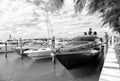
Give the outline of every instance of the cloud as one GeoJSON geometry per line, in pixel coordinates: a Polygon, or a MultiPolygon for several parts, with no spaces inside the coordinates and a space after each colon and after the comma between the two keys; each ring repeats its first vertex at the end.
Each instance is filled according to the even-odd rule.
{"type": "MultiPolygon", "coordinates": [[[[6,38],[11,34],[15,37],[19,38],[20,37],[28,38],[39,37],[48,37],[47,20],[46,12],[43,10],[39,10],[41,9],[37,6],[31,3],[29,3],[25,0],[17,0],[13,1],[9,0],[1,0],[0,5],[0,32],[4,32],[4,34],[0,33],[1,38],[6,38]]],[[[66,0],[65,3],[65,4],[61,10],[55,15],[55,12],[54,14],[48,13],[49,15],[48,19],[50,20],[49,29],[52,28],[53,32],[56,37],[73,37],[77,35],[82,35],[84,31],[88,31],[88,28],[91,27],[95,30],[99,29],[98,32],[102,32],[107,31],[112,32],[108,28],[104,29],[101,28],[101,18],[99,18],[96,14],[91,16],[89,16],[84,13],[86,13],[85,9],[84,12],[81,14],[75,14],[74,11],[73,7],[74,5],[72,1],[74,0],[66,0]]],[[[51,32],[50,29],[49,32],[51,32]]]]}

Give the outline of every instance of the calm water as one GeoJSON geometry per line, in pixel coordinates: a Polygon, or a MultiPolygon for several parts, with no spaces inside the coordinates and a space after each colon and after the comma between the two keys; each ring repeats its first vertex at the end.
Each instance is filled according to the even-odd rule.
{"type": "Polygon", "coordinates": [[[28,57],[23,57],[23,59],[21,59],[21,57],[15,53],[9,53],[8,56],[8,58],[5,58],[4,54],[0,54],[0,81],[98,81],[97,78],[98,76],[99,78],[99,73],[94,75],[92,75],[88,77],[82,77],[78,79],[75,79],[61,64],[57,61],[55,66],[54,68],[51,60],[51,59],[34,60],[28,57]]]}

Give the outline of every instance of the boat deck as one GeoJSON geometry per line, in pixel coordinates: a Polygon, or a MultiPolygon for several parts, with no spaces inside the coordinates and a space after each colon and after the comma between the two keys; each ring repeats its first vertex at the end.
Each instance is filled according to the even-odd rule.
{"type": "Polygon", "coordinates": [[[114,46],[111,46],[108,50],[108,52],[106,56],[104,64],[100,77],[99,81],[120,81],[120,64],[119,66],[118,62],[115,51],[114,50],[114,46]]]}

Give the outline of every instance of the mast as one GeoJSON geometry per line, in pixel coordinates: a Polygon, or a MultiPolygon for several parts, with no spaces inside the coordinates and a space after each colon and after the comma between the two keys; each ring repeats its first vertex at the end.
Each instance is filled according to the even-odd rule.
{"type": "Polygon", "coordinates": [[[52,27],[49,16],[48,11],[48,4],[46,4],[46,15],[47,23],[48,33],[48,37],[50,37],[50,33],[51,33],[51,37],[53,37],[53,32],[52,27]]]}
{"type": "Polygon", "coordinates": [[[52,46],[52,49],[56,48],[55,47],[55,37],[53,35],[52,25],[51,24],[48,12],[48,4],[44,5],[46,6],[46,16],[47,28],[48,32],[47,30],[48,34],[48,38],[51,38],[52,42],[51,40],[52,44],[51,42],[52,46]],[[51,37],[50,35],[51,33],[51,37]]]}
{"type": "Polygon", "coordinates": [[[50,35],[49,30],[49,29],[48,25],[49,27],[48,22],[49,22],[48,19],[48,7],[49,6],[45,5],[46,9],[46,18],[47,28],[48,38],[50,37],[49,33],[50,35]]]}

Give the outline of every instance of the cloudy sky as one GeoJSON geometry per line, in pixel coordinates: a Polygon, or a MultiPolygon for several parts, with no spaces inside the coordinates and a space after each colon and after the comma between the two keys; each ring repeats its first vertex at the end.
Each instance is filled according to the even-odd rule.
{"type": "Polygon", "coordinates": [[[86,15],[87,11],[87,10],[84,9],[81,14],[75,14],[73,7],[73,3],[71,2],[74,0],[66,0],[64,6],[63,4],[63,8],[58,12],[53,14],[49,13],[49,17],[50,24],[48,24],[46,22],[46,12],[43,10],[41,10],[41,5],[39,5],[39,6],[33,3],[28,2],[31,1],[35,1],[33,0],[0,0],[0,40],[3,39],[7,39],[11,33],[12,37],[19,38],[31,38],[44,37],[48,37],[48,32],[50,36],[51,36],[53,32],[53,36],[54,35],[57,37],[73,37],[79,35],[81,35],[91,27],[93,30],[98,32],[98,35],[104,35],[104,32],[108,32],[111,33],[110,29],[108,28],[101,28],[101,18],[98,17],[98,14],[97,14],[90,16],[86,15]],[[48,25],[48,27],[46,26],[48,25]],[[52,29],[52,33],[51,32],[52,29]]]}

